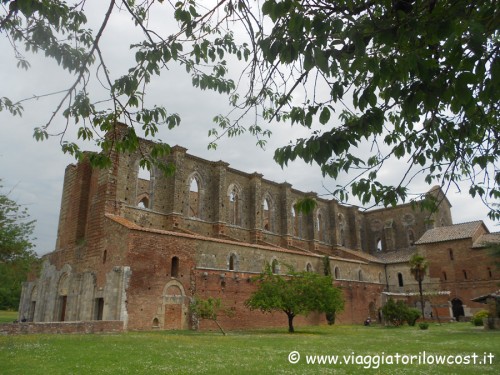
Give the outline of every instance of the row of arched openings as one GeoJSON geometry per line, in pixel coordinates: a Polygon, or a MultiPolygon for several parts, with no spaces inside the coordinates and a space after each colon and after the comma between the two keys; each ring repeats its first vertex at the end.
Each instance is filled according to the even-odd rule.
{"type": "MultiPolygon", "coordinates": [[[[171,259],[170,277],[179,277],[180,262],[178,257],[174,255],[171,259]]],[[[239,267],[239,261],[238,256],[234,253],[230,253],[228,260],[228,270],[233,271],[238,271],[239,267]]],[[[277,275],[280,271],[280,265],[278,260],[274,258],[271,262],[271,271],[277,275]]],[[[334,275],[335,279],[340,279],[341,275],[340,270],[337,265],[334,269],[334,275]]],[[[314,272],[313,265],[308,261],[305,268],[307,272],[314,272]]],[[[362,270],[358,270],[358,280],[363,282],[363,275],[362,270]]],[[[398,277],[401,275],[399,272],[398,277]]]]}
{"type": "MultiPolygon", "coordinates": [[[[188,179],[188,186],[189,194],[187,206],[187,215],[192,218],[196,218],[203,219],[203,203],[205,192],[200,174],[195,171],[188,179]]],[[[243,197],[242,190],[238,184],[231,184],[227,193],[227,211],[228,223],[238,226],[242,226],[242,219],[243,197]]],[[[275,212],[271,197],[267,193],[262,200],[262,228],[266,231],[275,232],[275,212]]],[[[295,237],[304,238],[303,221],[302,214],[295,209],[294,205],[292,205],[292,217],[295,237]]],[[[321,211],[318,211],[315,220],[315,230],[320,241],[326,241],[326,221],[321,211]]],[[[151,207],[150,196],[148,191],[138,191],[137,206],[140,208],[146,209],[151,207]]],[[[138,173],[138,185],[140,180],[151,181],[151,172],[141,166],[138,173]]],[[[344,229],[341,220],[340,229],[341,244],[345,247],[344,229]]],[[[343,219],[342,215],[339,214],[339,218],[343,219]]]]}
{"type": "MultiPolygon", "coordinates": [[[[300,238],[304,238],[305,236],[304,230],[303,217],[302,213],[295,208],[295,204],[293,204],[291,208],[291,212],[293,228],[293,236],[300,238]]],[[[318,210],[315,217],[314,224],[314,229],[316,233],[319,240],[325,242],[327,241],[327,227],[325,218],[321,210],[318,210]]],[[[339,231],[341,244],[345,247],[345,241],[344,234],[343,225],[340,225],[339,231]]]]}
{"type": "MultiPolygon", "coordinates": [[[[228,259],[228,270],[233,271],[237,271],[239,268],[239,260],[236,254],[235,253],[231,253],[228,259]]],[[[280,271],[280,267],[279,262],[277,259],[273,259],[270,264],[272,273],[278,274],[280,271]]],[[[306,271],[309,272],[313,272],[313,268],[311,263],[309,261],[306,265],[306,271]]]]}
{"type": "MultiPolygon", "coordinates": [[[[239,226],[243,225],[243,205],[244,199],[241,187],[237,184],[231,184],[228,189],[227,194],[227,218],[229,224],[239,226]]],[[[203,218],[202,212],[203,208],[204,190],[201,183],[201,177],[196,173],[189,178],[188,216],[192,218],[203,218]]],[[[270,196],[266,195],[263,199],[262,204],[262,226],[265,231],[274,231],[274,210],[270,196]]]]}
{"type": "MultiPolygon", "coordinates": [[[[188,216],[192,218],[198,218],[202,219],[204,192],[201,176],[196,171],[188,178],[188,184],[189,194],[187,208],[188,216]]],[[[242,189],[236,184],[231,184],[227,192],[228,206],[227,215],[229,224],[240,226],[242,225],[242,214],[243,198],[242,189]]],[[[274,206],[271,197],[267,193],[262,201],[262,228],[267,231],[274,232],[275,228],[274,206]]],[[[304,236],[302,218],[302,214],[297,212],[292,205],[292,214],[294,225],[294,236],[301,238],[304,236]]],[[[324,218],[321,212],[317,212],[315,223],[315,229],[318,234],[318,238],[322,241],[326,241],[326,227],[324,218]]],[[[137,204],[138,208],[150,208],[151,203],[149,193],[138,191],[137,204]]],[[[143,167],[139,167],[138,180],[151,181],[151,172],[143,167]]],[[[343,235],[343,229],[341,231],[343,235]]]]}
{"type": "MultiPolygon", "coordinates": [[[[360,268],[355,275],[356,275],[357,279],[353,279],[353,281],[368,281],[365,276],[362,270],[360,268]]],[[[337,280],[342,279],[342,276],[340,268],[337,266],[335,266],[334,269],[334,279],[337,280]]],[[[380,272],[378,276],[379,278],[379,283],[382,283],[382,275],[380,272]]]]}
{"type": "MultiPolygon", "coordinates": [[[[188,216],[192,218],[198,218],[202,219],[204,191],[201,181],[201,176],[195,171],[188,180],[189,196],[187,207],[188,216]]],[[[241,188],[236,184],[231,184],[228,190],[228,222],[233,225],[242,226],[242,208],[243,198],[241,188]]],[[[275,220],[274,209],[270,196],[267,193],[262,202],[262,228],[267,231],[275,232],[274,224],[275,220]]],[[[305,237],[302,213],[297,211],[294,204],[291,209],[294,236],[300,238],[305,237]]],[[[326,221],[322,213],[319,209],[315,217],[315,229],[318,239],[323,242],[327,241],[327,228],[326,221]]],[[[345,229],[345,222],[343,214],[338,213],[338,231],[339,239],[338,243],[342,246],[346,246],[345,229]]],[[[138,192],[137,205],[140,208],[146,209],[151,207],[150,196],[149,192],[145,191],[138,192]]],[[[152,172],[141,166],[138,172],[138,185],[140,180],[151,181],[152,172]]],[[[407,232],[409,246],[413,246],[415,239],[415,232],[410,228],[407,232]]],[[[383,244],[381,238],[376,238],[376,251],[383,251],[383,244]]],[[[450,259],[453,260],[452,250],[450,248],[450,259]]]]}

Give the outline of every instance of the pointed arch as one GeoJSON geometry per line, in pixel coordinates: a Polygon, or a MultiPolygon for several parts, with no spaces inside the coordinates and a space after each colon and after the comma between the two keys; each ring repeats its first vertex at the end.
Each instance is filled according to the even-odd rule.
{"type": "Polygon", "coordinates": [[[415,242],[415,234],[413,229],[411,228],[409,228],[407,232],[407,234],[408,242],[409,246],[413,246],[415,242]]]}
{"type": "Polygon", "coordinates": [[[296,237],[301,238],[303,237],[302,224],[302,214],[300,211],[296,210],[295,206],[296,202],[295,201],[292,205],[291,210],[292,215],[293,231],[293,235],[296,237]]]}
{"type": "Polygon", "coordinates": [[[145,167],[139,165],[138,175],[138,179],[149,181],[151,180],[151,176],[152,174],[150,170],[149,170],[145,167]]]}
{"type": "Polygon", "coordinates": [[[135,205],[140,208],[147,209],[152,208],[153,194],[154,170],[152,167],[149,171],[146,167],[141,166],[139,160],[137,160],[135,165],[136,165],[137,178],[136,183],[136,190],[135,205]]]}
{"type": "Polygon", "coordinates": [[[265,193],[262,202],[262,228],[267,231],[274,232],[274,222],[275,220],[274,203],[269,193],[265,193]]]}
{"type": "Polygon", "coordinates": [[[143,193],[137,197],[137,207],[143,209],[147,209],[150,207],[150,203],[149,194],[147,193],[143,193]]]}
{"type": "Polygon", "coordinates": [[[61,295],[66,295],[68,294],[69,286],[69,277],[67,273],[65,273],[67,272],[63,273],[59,279],[58,286],[58,294],[61,295]]]}
{"type": "Polygon", "coordinates": [[[338,243],[342,246],[346,246],[345,224],[345,219],[343,214],[341,213],[340,212],[337,216],[338,224],[339,242],[338,243]]]}
{"type": "Polygon", "coordinates": [[[326,240],[326,216],[321,208],[317,210],[316,215],[316,225],[315,230],[316,228],[317,237],[320,241],[325,242],[326,240]]]}
{"type": "Polygon", "coordinates": [[[188,197],[186,207],[186,213],[188,217],[195,218],[203,218],[203,208],[204,194],[205,190],[203,181],[200,174],[196,171],[190,174],[186,182],[186,190],[188,193],[188,197]]]}
{"type": "Polygon", "coordinates": [[[243,204],[242,189],[237,183],[231,183],[228,188],[227,195],[228,203],[227,208],[228,206],[228,216],[227,214],[229,224],[240,226],[242,225],[242,208],[243,204]]]}

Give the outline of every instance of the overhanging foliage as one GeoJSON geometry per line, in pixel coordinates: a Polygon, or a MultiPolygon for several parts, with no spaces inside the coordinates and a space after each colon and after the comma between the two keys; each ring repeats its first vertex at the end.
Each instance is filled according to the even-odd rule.
{"type": "MultiPolygon", "coordinates": [[[[213,139],[212,148],[221,136],[236,136],[248,131],[257,137],[257,144],[264,146],[274,122],[286,122],[310,129],[310,135],[275,150],[275,160],[283,166],[298,158],[321,165],[323,174],[335,178],[349,171],[350,181],[331,190],[342,201],[352,194],[365,203],[392,205],[410,198],[409,184],[417,177],[444,188],[465,183],[471,195],[480,197],[490,208],[490,218],[499,219],[500,209],[488,204],[500,198],[499,137],[500,69],[499,49],[500,9],[495,1],[386,0],[382,1],[346,0],[332,1],[265,0],[260,4],[245,0],[224,0],[212,3],[189,0],[176,2],[147,0],[109,0],[100,27],[96,32],[86,28],[85,2],[68,2],[57,0],[2,0],[0,30],[11,39],[19,68],[29,69],[29,63],[20,52],[20,46],[43,53],[74,75],[74,80],[60,96],[59,104],[43,126],[36,127],[34,135],[37,140],[48,139],[55,115],[62,115],[70,126],[77,123],[79,142],[61,141],[63,151],[82,158],[81,141],[93,140],[104,152],[91,161],[96,165],[109,166],[111,150],[126,152],[138,150],[137,132],[140,128],[147,136],[156,137],[160,125],[170,128],[180,125],[179,114],[160,106],[145,107],[144,95],[151,80],[173,64],[181,64],[192,77],[193,86],[228,95],[232,110],[213,119],[219,125],[208,133],[213,139]],[[115,78],[106,63],[106,51],[100,50],[100,42],[112,13],[120,11],[129,14],[132,26],[144,35],[144,40],[131,46],[136,62],[124,75],[115,78]],[[159,27],[149,28],[151,13],[171,6],[170,16],[178,24],[175,33],[159,27]],[[398,183],[388,183],[379,175],[383,165],[394,159],[404,161],[407,166],[398,183]],[[93,76],[91,66],[98,66],[97,79],[106,86],[110,98],[104,102],[94,99],[88,88],[93,76]],[[126,135],[103,137],[104,133],[114,134],[117,120],[132,126],[126,135]],[[228,75],[230,59],[240,60],[239,72],[228,75]],[[360,153],[355,150],[366,144],[372,145],[360,153]],[[232,32],[239,27],[245,31],[237,35],[232,32]],[[238,82],[228,77],[241,76],[238,82]]],[[[161,159],[170,149],[161,142],[143,153],[143,165],[149,168],[154,165],[168,173],[172,171],[161,159]]],[[[20,116],[25,101],[9,99],[7,93],[0,93],[0,109],[20,116]]]]}

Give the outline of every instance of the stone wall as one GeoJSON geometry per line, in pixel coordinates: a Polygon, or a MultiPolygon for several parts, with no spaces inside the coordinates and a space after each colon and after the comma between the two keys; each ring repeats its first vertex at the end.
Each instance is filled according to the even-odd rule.
{"type": "MultiPolygon", "coordinates": [[[[116,182],[116,196],[112,197],[118,202],[119,214],[144,227],[166,230],[177,228],[207,236],[234,239],[249,243],[257,243],[266,237],[266,241],[277,246],[294,247],[305,250],[313,250],[318,242],[328,246],[338,246],[368,252],[376,252],[379,238],[383,251],[391,251],[408,247],[424,233],[429,224],[430,216],[427,212],[413,209],[409,204],[390,209],[362,212],[356,207],[345,206],[334,200],[319,199],[316,193],[298,191],[287,183],[279,183],[268,180],[258,173],[247,173],[231,168],[229,164],[221,161],[213,162],[188,154],[185,148],[175,146],[165,160],[175,165],[175,173],[167,177],[153,167],[148,180],[139,177],[139,161],[142,156],[141,151],[117,156],[116,166],[108,177],[116,182]],[[294,211],[294,203],[306,197],[316,198],[318,204],[314,211],[307,214],[294,211]],[[138,206],[146,198],[149,207],[138,206]]],[[[440,225],[451,224],[448,201],[444,201],[437,221],[440,225]]],[[[141,140],[141,148],[146,149],[151,146],[150,142],[141,140]]]]}
{"type": "Polygon", "coordinates": [[[122,244],[127,243],[126,236],[122,236],[124,228],[109,221],[105,231],[109,235],[108,240],[112,241],[99,258],[99,262],[95,263],[96,257],[88,257],[88,263],[82,262],[67,263],[58,269],[57,265],[58,253],[46,255],[38,280],[24,283],[19,309],[20,319],[24,318],[31,322],[83,321],[94,320],[120,320],[127,323],[126,302],[126,291],[130,274],[130,268],[123,265],[125,258],[123,252],[127,248],[122,244]]]}

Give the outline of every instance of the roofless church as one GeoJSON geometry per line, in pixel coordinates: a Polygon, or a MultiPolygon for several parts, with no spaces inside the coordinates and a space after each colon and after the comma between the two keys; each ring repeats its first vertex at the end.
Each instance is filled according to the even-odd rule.
{"type": "MultiPolygon", "coordinates": [[[[465,319],[484,306],[470,299],[496,291],[500,275],[486,246],[489,242],[500,242],[500,234],[491,233],[482,221],[453,224],[450,204],[438,186],[428,191],[442,200],[439,211],[431,215],[427,211],[414,210],[410,204],[367,211],[319,197],[314,193],[297,191],[292,185],[269,180],[259,173],[248,173],[231,168],[227,162],[205,160],[189,154],[185,148],[175,146],[167,158],[175,167],[175,173],[169,177],[154,169],[145,176],[139,171],[140,152],[113,154],[113,165],[106,169],[93,169],[87,160],[66,167],[55,251],[46,255],[39,278],[23,284],[19,315],[32,322],[113,321],[130,330],[210,328],[207,323],[195,321],[190,311],[190,302],[195,297],[219,297],[234,313],[232,318],[222,317],[222,324],[229,329],[286,325],[286,314],[264,315],[260,312],[247,310],[244,304],[256,287],[250,280],[269,263],[275,273],[286,273],[288,264],[296,270],[323,273],[326,259],[333,273],[335,285],[341,287],[346,302],[344,311],[336,317],[338,323],[362,323],[369,315],[373,320],[380,319],[379,311],[389,296],[419,308],[418,288],[407,262],[416,251],[430,262],[424,281],[426,317],[430,319],[465,319]],[[294,210],[295,201],[305,197],[315,197],[318,203],[314,211],[307,215],[294,210]]],[[[312,315],[297,318],[297,324],[326,324],[324,315],[312,315]]],[[[140,140],[140,148],[146,150],[153,145],[150,141],[140,140]]],[[[120,126],[117,133],[126,131],[126,127],[120,126]]]]}

